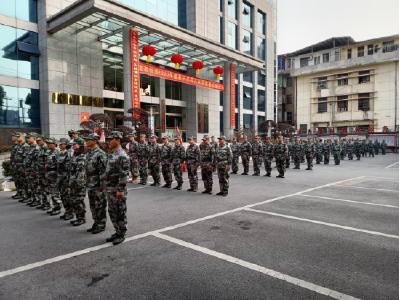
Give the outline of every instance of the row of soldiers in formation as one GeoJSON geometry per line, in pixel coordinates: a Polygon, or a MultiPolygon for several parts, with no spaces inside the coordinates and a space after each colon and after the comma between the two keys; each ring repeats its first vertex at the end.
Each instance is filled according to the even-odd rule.
{"type": "Polygon", "coordinates": [[[70,139],[63,138],[59,140],[44,137],[35,133],[26,134],[19,132],[14,132],[11,137],[14,142],[11,152],[11,166],[17,193],[11,197],[31,206],[45,211],[52,216],[60,214],[63,205],[65,213],[59,217],[64,220],[69,220],[73,226],[79,226],[86,223],[86,209],[84,200],[87,191],[91,211],[94,223],[87,231],[96,234],[105,230],[107,217],[106,210],[108,205],[109,215],[115,229],[115,233],[105,241],[112,242],[116,245],[124,241],[127,228],[126,208],[127,186],[129,178],[130,161],[126,151],[121,148],[123,137],[122,132],[112,132],[107,138],[109,147],[111,151],[108,156],[99,148],[100,136],[92,134],[84,139],[78,137],[78,131],[69,130],[70,139]],[[87,148],[85,152],[85,143],[87,148]]]}

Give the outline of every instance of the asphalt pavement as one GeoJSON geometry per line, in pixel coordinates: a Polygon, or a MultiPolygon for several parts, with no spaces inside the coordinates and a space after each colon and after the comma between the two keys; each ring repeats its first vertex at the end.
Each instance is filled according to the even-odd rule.
{"type": "Polygon", "coordinates": [[[108,220],[106,232],[94,235],[85,231],[92,226],[91,213],[87,210],[87,223],[79,227],[74,227],[57,216],[53,217],[10,198],[11,192],[0,192],[0,299],[256,299],[399,299],[399,158],[398,153],[351,161],[345,160],[335,167],[332,158],[329,165],[314,165],[314,171],[305,171],[306,165],[301,163],[301,170],[288,169],[284,179],[276,178],[277,170],[273,170],[272,177],[231,175],[229,195],[225,197],[215,195],[219,191],[218,176],[214,175],[214,195],[200,194],[204,185],[199,179],[199,193],[187,192],[189,185],[186,179],[182,191],[132,184],[128,188],[128,229],[126,242],[116,246],[104,242],[113,232],[112,223],[108,220]]]}

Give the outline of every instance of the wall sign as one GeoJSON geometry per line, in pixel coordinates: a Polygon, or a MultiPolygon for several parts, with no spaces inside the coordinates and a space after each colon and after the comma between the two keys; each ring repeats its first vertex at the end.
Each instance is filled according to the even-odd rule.
{"type": "Polygon", "coordinates": [[[231,129],[234,129],[235,127],[235,65],[232,63],[231,62],[230,69],[230,116],[230,125],[231,129]]]}

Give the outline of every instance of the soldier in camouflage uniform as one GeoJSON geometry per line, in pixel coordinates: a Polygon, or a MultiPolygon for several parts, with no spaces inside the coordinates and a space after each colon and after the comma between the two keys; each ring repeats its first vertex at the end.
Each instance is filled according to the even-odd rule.
{"type": "Polygon", "coordinates": [[[349,141],[347,143],[346,150],[348,154],[348,160],[353,160],[353,158],[354,152],[353,154],[354,148],[354,144],[352,140],[353,139],[349,139],[349,141]]]}
{"type": "Polygon", "coordinates": [[[361,156],[361,152],[362,148],[363,147],[358,138],[357,137],[356,143],[354,145],[355,153],[358,161],[359,159],[360,161],[361,156]]]}
{"type": "Polygon", "coordinates": [[[203,139],[203,143],[199,145],[200,153],[200,162],[202,179],[203,181],[205,190],[201,193],[207,193],[212,194],[213,180],[213,168],[215,168],[215,148],[210,142],[208,135],[204,135],[203,139]]]}
{"type": "Polygon", "coordinates": [[[339,144],[337,139],[335,139],[332,147],[332,151],[334,158],[335,165],[340,165],[340,158],[341,148],[340,144],[339,144]]]}
{"type": "Polygon", "coordinates": [[[275,177],[280,178],[284,178],[285,170],[286,172],[285,166],[285,162],[287,155],[288,151],[287,146],[283,141],[283,136],[279,136],[277,142],[274,146],[274,151],[273,149],[274,156],[276,160],[276,166],[279,173],[280,174],[275,177]]]}
{"type": "Polygon", "coordinates": [[[106,193],[108,204],[108,209],[109,215],[115,229],[116,233],[109,238],[106,239],[106,242],[113,242],[114,245],[121,243],[125,240],[125,236],[127,229],[127,216],[126,218],[127,207],[126,203],[127,199],[127,184],[129,176],[129,169],[130,167],[129,158],[125,151],[121,147],[121,143],[123,140],[123,133],[118,131],[114,131],[107,137],[109,148],[113,151],[108,155],[105,175],[106,179],[106,193]]]}
{"type": "Polygon", "coordinates": [[[367,146],[369,157],[372,157],[370,156],[374,157],[374,143],[373,145],[372,140],[369,140],[367,144],[368,148],[367,146]]]}
{"type": "Polygon", "coordinates": [[[301,143],[303,152],[301,156],[301,163],[305,163],[305,156],[304,147],[306,143],[306,141],[304,140],[300,140],[300,145],[301,143]]]}
{"type": "Polygon", "coordinates": [[[53,205],[53,209],[46,212],[52,215],[56,215],[61,213],[61,203],[60,194],[57,185],[57,159],[59,151],[56,147],[57,147],[57,141],[53,138],[48,138],[46,141],[48,149],[46,154],[45,167],[45,176],[46,182],[49,188],[50,197],[52,201],[53,205]]]}
{"type": "Polygon", "coordinates": [[[239,163],[240,149],[240,145],[237,141],[236,137],[234,137],[232,138],[232,142],[230,145],[231,150],[233,158],[232,161],[232,170],[231,174],[237,174],[237,173],[239,169],[239,163]]]}
{"type": "Polygon", "coordinates": [[[41,209],[45,211],[49,210],[51,207],[50,200],[49,202],[50,196],[50,190],[45,177],[45,171],[46,157],[48,152],[48,148],[45,139],[47,139],[43,136],[38,136],[36,140],[37,140],[38,145],[40,146],[40,150],[38,155],[39,173],[38,172],[39,177],[40,193],[41,203],[43,203],[39,206],[35,208],[40,209],[41,209]]]}
{"type": "Polygon", "coordinates": [[[149,158],[148,166],[150,173],[153,178],[154,182],[150,185],[153,186],[159,186],[161,185],[160,181],[161,181],[160,175],[161,155],[161,149],[157,142],[157,136],[153,135],[152,137],[151,135],[151,143],[148,147],[148,160],[149,158]]]}
{"type": "Polygon", "coordinates": [[[71,200],[73,208],[73,211],[77,219],[69,222],[74,226],[79,226],[86,223],[86,208],[85,204],[84,199],[86,195],[87,181],[86,171],[87,165],[84,147],[85,143],[83,139],[78,137],[74,139],[69,143],[72,147],[74,153],[69,164],[69,183],[71,200]]]}
{"type": "Polygon", "coordinates": [[[20,190],[18,187],[18,183],[14,174],[15,166],[15,155],[17,151],[19,143],[18,142],[18,136],[17,138],[18,133],[16,132],[14,132],[11,137],[14,144],[11,149],[10,156],[10,160],[11,164],[10,168],[11,168],[13,180],[17,190],[17,193],[11,196],[11,198],[16,199],[21,199],[22,197],[22,193],[21,195],[20,190]]]}
{"type": "Polygon", "coordinates": [[[251,176],[260,176],[260,168],[262,164],[263,148],[262,143],[260,143],[260,137],[256,135],[254,144],[252,146],[252,152],[253,166],[254,174],[251,176]]]}
{"type": "Polygon", "coordinates": [[[322,149],[324,157],[324,164],[329,164],[330,156],[330,152],[329,145],[327,140],[324,140],[324,143],[322,149]]]}
{"type": "Polygon", "coordinates": [[[292,150],[295,167],[292,169],[300,169],[301,155],[302,157],[303,151],[303,145],[299,143],[300,139],[298,138],[295,139],[295,143],[292,147],[292,150]]]}
{"type": "Polygon", "coordinates": [[[381,148],[381,146],[377,139],[376,139],[374,143],[375,156],[376,155],[380,154],[379,153],[379,148],[381,148]]]}
{"type": "MultiPolygon", "coordinates": [[[[210,145],[214,148],[215,152],[218,146],[218,142],[215,141],[215,136],[211,136],[211,140],[210,145]]],[[[213,172],[216,172],[216,170],[214,167],[213,172]]]]}
{"type": "Polygon", "coordinates": [[[166,182],[163,188],[171,188],[172,182],[172,175],[171,171],[172,163],[172,146],[169,142],[169,138],[165,135],[163,138],[163,144],[161,147],[161,152],[160,157],[161,155],[161,160],[162,172],[165,183],[166,182]]]}
{"type": "Polygon", "coordinates": [[[224,136],[219,137],[219,145],[216,152],[216,167],[218,174],[219,181],[220,187],[220,191],[217,195],[227,196],[229,188],[229,176],[230,166],[232,162],[232,153],[230,147],[225,143],[226,139],[225,135],[224,136]]]}
{"type": "Polygon", "coordinates": [[[346,140],[347,139],[343,138],[340,143],[341,147],[341,151],[340,156],[341,160],[345,160],[344,159],[346,155],[346,149],[347,145],[346,140]]]}
{"type": "Polygon", "coordinates": [[[148,145],[145,140],[146,139],[146,135],[145,134],[141,134],[137,149],[138,162],[139,168],[140,180],[140,184],[145,185],[147,184],[148,174],[148,165],[147,167],[148,161],[148,156],[149,154],[148,145]]]}
{"type": "Polygon", "coordinates": [[[288,154],[286,159],[285,166],[286,168],[290,168],[290,156],[292,155],[291,151],[292,143],[291,145],[290,140],[289,138],[285,138],[284,141],[286,144],[288,148],[288,154]]]}
{"type": "Polygon", "coordinates": [[[271,177],[272,168],[271,163],[272,165],[273,153],[273,148],[274,148],[270,141],[270,137],[266,137],[265,140],[265,142],[263,144],[263,152],[262,150],[263,155],[263,159],[266,173],[264,176],[271,177]]]}
{"type": "Polygon", "coordinates": [[[18,135],[18,142],[19,144],[14,157],[15,172],[14,172],[16,179],[18,183],[17,187],[20,189],[20,193],[23,197],[18,201],[21,202],[25,203],[28,201],[27,194],[27,190],[26,188],[28,184],[27,177],[24,173],[24,165],[23,163],[25,155],[28,150],[30,146],[29,145],[26,141],[26,135],[23,133],[17,133],[18,135]]]}
{"type": "Polygon", "coordinates": [[[249,169],[249,160],[252,155],[252,145],[248,142],[247,137],[248,136],[244,136],[244,141],[241,143],[240,148],[240,155],[241,157],[244,170],[244,172],[240,175],[248,175],[249,169]]]}
{"type": "Polygon", "coordinates": [[[57,157],[57,186],[60,193],[60,197],[65,210],[64,215],[61,215],[60,218],[65,220],[69,220],[73,219],[73,209],[70,197],[69,190],[69,165],[71,158],[70,152],[66,150],[69,143],[69,140],[65,138],[61,138],[59,142],[59,146],[60,150],[57,157]]]}
{"type": "Polygon", "coordinates": [[[40,189],[38,173],[38,161],[39,147],[36,142],[36,138],[37,134],[32,132],[27,135],[28,144],[31,146],[27,150],[25,154],[24,161],[24,166],[25,174],[28,179],[28,197],[30,200],[26,204],[32,207],[36,207],[40,205],[40,189]]]}
{"type": "Polygon", "coordinates": [[[87,230],[93,234],[99,233],[105,230],[107,218],[106,211],[107,205],[107,201],[105,193],[106,183],[105,171],[107,162],[107,156],[105,152],[99,148],[100,136],[96,134],[90,134],[85,139],[88,150],[86,154],[86,169],[87,185],[90,208],[94,223],[91,228],[87,230]]]}
{"type": "Polygon", "coordinates": [[[323,144],[321,143],[321,139],[318,139],[317,137],[316,141],[315,148],[316,164],[320,164],[322,160],[323,144]]]}
{"type": "Polygon", "coordinates": [[[133,183],[137,183],[137,179],[139,172],[139,168],[137,151],[138,147],[138,142],[135,141],[135,134],[133,133],[129,135],[130,141],[128,154],[130,158],[130,170],[132,175],[132,179],[131,182],[133,183]]]}
{"type": "Polygon", "coordinates": [[[183,173],[183,164],[185,161],[186,157],[185,150],[184,146],[180,144],[180,137],[176,135],[175,140],[175,144],[173,147],[171,152],[174,175],[178,185],[173,189],[181,190],[182,189],[183,179],[182,177],[183,173]]]}
{"type": "Polygon", "coordinates": [[[304,151],[306,156],[307,162],[307,166],[306,170],[312,170],[313,166],[313,161],[315,154],[315,146],[311,138],[308,138],[308,141],[304,148],[304,151]]]}
{"type": "Polygon", "coordinates": [[[195,144],[195,139],[193,136],[188,138],[189,144],[189,145],[186,150],[186,160],[190,187],[187,191],[197,192],[198,186],[198,182],[197,169],[200,164],[200,151],[199,147],[195,144]]]}
{"type": "MultiPolygon", "coordinates": [[[[387,142],[386,144],[385,140],[382,140],[381,147],[382,155],[385,155],[387,146],[387,142]]],[[[378,152],[379,154],[379,150],[378,148],[378,152]]],[[[375,153],[376,155],[376,152],[375,153]]]]}

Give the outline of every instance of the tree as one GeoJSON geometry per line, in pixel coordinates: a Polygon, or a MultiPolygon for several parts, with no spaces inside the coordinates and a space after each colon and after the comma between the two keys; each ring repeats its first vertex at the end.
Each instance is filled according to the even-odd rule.
{"type": "Polygon", "coordinates": [[[93,114],[89,116],[89,121],[85,121],[80,123],[80,128],[81,126],[82,130],[80,130],[80,136],[85,137],[91,133],[95,133],[101,136],[103,134],[108,135],[110,131],[108,128],[106,128],[111,121],[109,117],[105,114],[99,114],[101,113],[97,114],[93,114]]]}
{"type": "Polygon", "coordinates": [[[132,128],[128,127],[121,127],[118,129],[124,133],[125,136],[128,133],[135,132],[135,133],[138,138],[140,134],[144,134],[147,136],[151,135],[152,131],[151,130],[148,126],[148,121],[149,113],[145,110],[140,108],[134,107],[136,108],[130,108],[127,112],[132,115],[129,116],[119,115],[116,116],[117,119],[122,120],[125,122],[129,122],[132,124],[132,128]]]}
{"type": "Polygon", "coordinates": [[[277,123],[274,121],[264,121],[259,124],[259,128],[265,131],[267,133],[262,134],[263,137],[267,136],[270,127],[271,125],[271,138],[275,139],[280,135],[284,135],[291,138],[294,132],[294,128],[290,124],[284,123],[277,123]]]}

